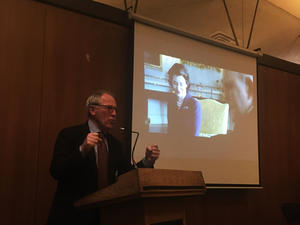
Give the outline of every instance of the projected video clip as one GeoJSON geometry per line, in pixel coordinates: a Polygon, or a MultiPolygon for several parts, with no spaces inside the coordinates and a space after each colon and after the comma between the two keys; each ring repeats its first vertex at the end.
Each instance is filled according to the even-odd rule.
{"type": "Polygon", "coordinates": [[[150,133],[159,133],[170,134],[178,132],[180,130],[185,136],[210,137],[218,135],[225,135],[229,133],[242,128],[243,120],[253,109],[253,90],[254,92],[253,76],[208,65],[197,63],[174,57],[161,54],[154,56],[145,51],[144,56],[144,90],[148,92],[147,99],[147,119],[145,122],[150,133]]]}

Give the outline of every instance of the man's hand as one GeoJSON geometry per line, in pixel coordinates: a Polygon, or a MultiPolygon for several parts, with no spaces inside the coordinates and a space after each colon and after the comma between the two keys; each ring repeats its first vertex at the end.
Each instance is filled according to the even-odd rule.
{"type": "Polygon", "coordinates": [[[152,165],[154,165],[155,161],[159,158],[160,152],[159,147],[158,149],[158,145],[154,144],[150,146],[147,146],[145,154],[145,159],[147,163],[148,165],[148,163],[152,165]]]}
{"type": "Polygon", "coordinates": [[[92,149],[101,141],[102,141],[102,138],[100,138],[98,133],[96,132],[92,132],[94,133],[88,133],[88,134],[85,139],[83,143],[81,145],[81,150],[84,154],[89,152],[92,149]]]}

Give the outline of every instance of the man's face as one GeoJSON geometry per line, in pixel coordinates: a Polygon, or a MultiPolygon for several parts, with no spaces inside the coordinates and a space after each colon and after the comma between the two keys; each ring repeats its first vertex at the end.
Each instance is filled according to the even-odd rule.
{"type": "Polygon", "coordinates": [[[107,94],[103,94],[100,98],[98,102],[99,105],[94,105],[90,106],[90,113],[101,130],[109,131],[114,125],[116,122],[117,107],[116,100],[111,95],[107,94]]]}
{"type": "Polygon", "coordinates": [[[250,85],[252,85],[252,81],[248,78],[249,82],[247,84],[246,79],[247,78],[243,79],[239,76],[235,74],[236,72],[233,73],[226,76],[226,79],[223,80],[223,84],[225,89],[225,95],[227,99],[228,100],[229,100],[234,108],[238,109],[240,113],[246,113],[251,107],[253,103],[253,94],[251,91],[250,85]]]}

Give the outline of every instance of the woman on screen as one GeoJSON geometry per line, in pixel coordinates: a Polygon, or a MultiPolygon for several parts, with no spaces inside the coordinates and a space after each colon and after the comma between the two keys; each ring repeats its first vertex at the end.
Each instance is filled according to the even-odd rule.
{"type": "Polygon", "coordinates": [[[201,124],[201,107],[199,101],[193,97],[188,93],[190,86],[189,75],[184,65],[176,63],[168,70],[168,79],[172,96],[170,101],[168,104],[168,133],[179,133],[183,136],[199,136],[201,124]]]}

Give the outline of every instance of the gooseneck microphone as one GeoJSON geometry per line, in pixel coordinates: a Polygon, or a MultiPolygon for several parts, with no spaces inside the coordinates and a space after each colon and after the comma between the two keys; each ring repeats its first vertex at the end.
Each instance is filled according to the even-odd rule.
{"type": "MultiPolygon", "coordinates": [[[[130,132],[136,134],[135,142],[134,143],[133,147],[131,151],[131,159],[135,169],[136,167],[137,169],[137,165],[136,162],[134,158],[134,153],[138,138],[139,138],[139,133],[140,132],[131,130],[130,132]]],[[[124,132],[124,131],[128,131],[129,130],[124,127],[120,127],[120,130],[124,132]]]]}

